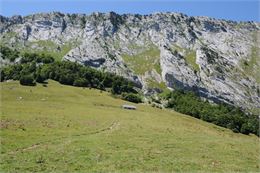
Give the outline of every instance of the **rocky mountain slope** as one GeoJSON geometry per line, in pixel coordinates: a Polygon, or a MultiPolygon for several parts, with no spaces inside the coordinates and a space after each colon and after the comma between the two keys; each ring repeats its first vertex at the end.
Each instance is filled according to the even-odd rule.
{"type": "Polygon", "coordinates": [[[54,12],[52,13],[41,13],[23,17],[15,16],[8,18],[0,15],[0,34],[1,44],[8,45],[17,49],[29,51],[48,52],[58,59],[73,61],[107,71],[113,72],[126,77],[136,82],[147,95],[159,92],[167,88],[174,89],[178,88],[196,91],[202,97],[215,102],[224,102],[236,105],[255,112],[260,106],[260,58],[259,53],[260,45],[259,41],[260,23],[252,22],[238,22],[214,19],[206,17],[191,17],[177,13],[157,13],[149,15],[128,14],[120,15],[113,12],[107,13],[94,13],[90,15],[78,14],[65,14],[54,12]]]}

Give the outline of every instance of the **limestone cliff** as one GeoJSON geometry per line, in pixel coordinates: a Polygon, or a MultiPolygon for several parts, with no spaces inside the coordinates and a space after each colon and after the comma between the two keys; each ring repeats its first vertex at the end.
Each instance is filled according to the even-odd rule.
{"type": "Polygon", "coordinates": [[[55,12],[51,13],[41,13],[23,17],[19,16],[14,16],[10,18],[0,16],[0,32],[1,44],[5,44],[15,48],[30,51],[48,52],[52,54],[58,59],[73,61],[96,68],[116,73],[126,77],[138,83],[146,94],[156,93],[166,88],[178,88],[196,91],[202,97],[215,102],[225,102],[254,111],[260,107],[260,58],[259,53],[260,45],[259,40],[260,24],[255,22],[239,22],[221,20],[205,17],[190,17],[186,15],[177,13],[157,13],[148,15],[128,14],[119,15],[113,12],[107,13],[93,13],[89,15],[77,14],[65,14],[55,12]]]}

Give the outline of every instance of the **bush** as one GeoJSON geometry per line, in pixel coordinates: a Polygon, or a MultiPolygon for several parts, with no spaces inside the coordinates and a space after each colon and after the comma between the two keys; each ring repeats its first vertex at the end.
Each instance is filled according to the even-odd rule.
{"type": "Polygon", "coordinates": [[[43,54],[42,55],[38,57],[37,61],[41,62],[45,64],[51,63],[54,62],[54,58],[52,56],[43,54]]]}
{"type": "Polygon", "coordinates": [[[246,123],[244,123],[241,128],[241,133],[245,134],[249,134],[251,130],[250,124],[246,123]]]}
{"type": "Polygon", "coordinates": [[[74,81],[74,79],[73,75],[69,74],[62,74],[59,79],[59,82],[62,84],[69,85],[73,85],[74,81]]]}
{"type": "Polygon", "coordinates": [[[79,78],[75,80],[73,84],[74,86],[83,87],[87,87],[89,84],[88,80],[87,80],[83,78],[79,78]]]}
{"type": "Polygon", "coordinates": [[[123,93],[122,96],[123,99],[131,102],[137,103],[141,103],[142,102],[142,98],[138,95],[133,93],[123,93]]]}
{"type": "Polygon", "coordinates": [[[3,82],[5,78],[5,74],[3,70],[1,68],[0,71],[0,82],[3,82]]]}
{"type": "Polygon", "coordinates": [[[33,62],[33,61],[38,59],[39,57],[39,55],[35,53],[27,53],[27,52],[23,54],[21,59],[21,63],[28,63],[33,62]]]}
{"type": "Polygon", "coordinates": [[[111,92],[112,90],[112,94],[121,94],[121,81],[117,80],[113,82],[112,85],[112,89],[111,92]]]}
{"type": "Polygon", "coordinates": [[[36,78],[35,76],[36,82],[40,83],[44,83],[48,78],[48,75],[47,74],[44,70],[43,71],[41,67],[38,67],[35,74],[36,78]]]}
{"type": "Polygon", "coordinates": [[[22,71],[23,67],[20,65],[10,65],[12,66],[8,66],[2,69],[1,68],[3,76],[0,76],[4,78],[0,80],[2,80],[4,81],[5,80],[13,79],[14,80],[19,80],[20,78],[20,72],[22,71]]]}
{"type": "Polygon", "coordinates": [[[2,55],[3,60],[4,59],[8,59],[12,62],[16,60],[15,59],[19,57],[19,52],[17,50],[13,50],[8,47],[2,46],[0,46],[0,51],[2,55]]]}
{"type": "Polygon", "coordinates": [[[37,74],[36,75],[36,82],[40,83],[44,83],[47,79],[47,78],[44,74],[40,73],[39,73],[37,74]]]}
{"type": "Polygon", "coordinates": [[[31,53],[25,52],[22,56],[21,63],[29,63],[34,62],[47,64],[52,63],[54,62],[54,58],[52,56],[44,54],[31,53]]]}
{"type": "Polygon", "coordinates": [[[24,75],[26,76],[21,76],[20,81],[20,83],[21,85],[34,86],[36,85],[35,81],[32,75],[24,75]]]}

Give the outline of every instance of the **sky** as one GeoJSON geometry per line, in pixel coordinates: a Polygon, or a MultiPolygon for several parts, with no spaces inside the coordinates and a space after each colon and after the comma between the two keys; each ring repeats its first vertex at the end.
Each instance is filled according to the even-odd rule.
{"type": "Polygon", "coordinates": [[[108,12],[113,11],[120,14],[126,13],[130,13],[149,14],[156,12],[180,12],[186,14],[190,16],[207,16],[219,19],[233,20],[238,21],[255,21],[260,22],[260,0],[0,0],[0,14],[6,16],[19,15],[23,15],[23,16],[35,13],[44,12],[48,12],[57,11],[65,13],[82,13],[89,14],[93,12],[108,12]]]}

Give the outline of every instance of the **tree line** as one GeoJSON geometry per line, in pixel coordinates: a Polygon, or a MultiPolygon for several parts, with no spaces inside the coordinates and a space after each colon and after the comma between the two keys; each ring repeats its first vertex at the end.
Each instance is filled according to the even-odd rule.
{"type": "Polygon", "coordinates": [[[259,119],[257,115],[248,115],[238,108],[224,103],[220,104],[212,104],[207,101],[201,100],[195,93],[190,91],[186,92],[181,90],[177,90],[170,93],[166,96],[168,103],[167,107],[172,108],[178,112],[180,112],[211,123],[230,129],[234,132],[238,132],[240,133],[247,134],[251,133],[259,136],[259,119]]]}
{"type": "Polygon", "coordinates": [[[126,100],[138,103],[142,101],[136,90],[134,89],[135,85],[132,81],[112,73],[100,71],[87,66],[81,65],[75,62],[63,61],[59,62],[54,60],[54,58],[49,55],[33,53],[19,53],[18,51],[7,48],[2,47],[1,52],[3,59],[9,59],[15,56],[17,59],[20,55],[20,63],[10,65],[6,66],[1,69],[1,81],[3,81],[11,79],[15,80],[19,80],[21,85],[28,85],[33,86],[37,83],[45,83],[49,79],[55,80],[62,84],[75,86],[82,87],[94,88],[102,90],[108,90],[112,92],[112,94],[121,95],[122,93],[122,98],[126,100]]]}

